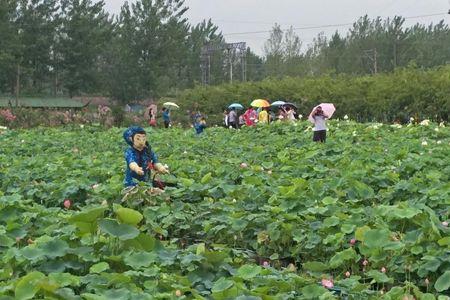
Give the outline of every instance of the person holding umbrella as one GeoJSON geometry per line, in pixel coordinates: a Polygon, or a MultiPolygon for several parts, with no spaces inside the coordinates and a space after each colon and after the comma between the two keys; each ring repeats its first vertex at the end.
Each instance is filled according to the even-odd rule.
{"type": "Polygon", "coordinates": [[[229,113],[228,116],[228,124],[230,128],[237,128],[237,112],[235,107],[231,108],[229,113]]]}
{"type": "Polygon", "coordinates": [[[308,118],[310,122],[311,122],[315,125],[313,130],[314,132],[313,137],[313,141],[318,142],[326,142],[326,133],[327,129],[326,124],[326,120],[329,119],[335,110],[334,105],[330,103],[326,103],[318,106],[313,109],[308,118]]]}
{"type": "Polygon", "coordinates": [[[164,107],[163,107],[162,111],[162,115],[164,123],[165,128],[169,128],[170,126],[170,110],[168,108],[164,107]]]}
{"type": "Polygon", "coordinates": [[[262,108],[258,115],[258,120],[260,124],[269,124],[269,119],[268,108],[262,108]]]}
{"type": "Polygon", "coordinates": [[[244,114],[243,117],[245,121],[245,125],[248,126],[254,126],[256,123],[258,119],[258,115],[256,111],[255,111],[253,107],[249,107],[244,114]]]}
{"type": "Polygon", "coordinates": [[[232,103],[232,104],[228,106],[229,111],[227,120],[228,122],[228,126],[231,128],[238,128],[238,117],[237,110],[241,110],[245,108],[240,104],[238,103],[232,103]]]}
{"type": "Polygon", "coordinates": [[[165,127],[165,128],[169,128],[171,126],[170,109],[179,109],[179,107],[176,103],[170,102],[167,102],[163,103],[162,115],[165,127]]]}

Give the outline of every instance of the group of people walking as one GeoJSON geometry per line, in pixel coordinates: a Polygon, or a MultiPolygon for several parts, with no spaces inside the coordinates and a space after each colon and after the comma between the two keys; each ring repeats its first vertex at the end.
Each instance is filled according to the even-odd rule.
{"type": "MultiPolygon", "coordinates": [[[[257,124],[269,124],[276,121],[285,122],[291,122],[301,118],[302,116],[297,114],[295,105],[282,105],[275,106],[255,108],[251,106],[243,113],[238,112],[244,108],[242,106],[238,107],[232,107],[224,111],[224,127],[237,129],[243,126],[251,127],[257,124]]],[[[321,105],[313,109],[308,118],[314,125],[313,132],[313,140],[319,142],[326,142],[326,121],[330,116],[325,113],[321,105]]],[[[190,115],[192,126],[197,134],[201,134],[206,127],[206,121],[203,115],[198,111],[192,111],[190,115]]],[[[170,108],[162,107],[162,117],[165,128],[169,128],[171,124],[170,108]]],[[[156,126],[156,106],[151,105],[148,109],[149,125],[156,126]]],[[[331,105],[334,110],[334,107],[332,104],[327,103],[326,106],[331,105]]],[[[331,114],[335,111],[333,110],[331,114]]]]}
{"type": "Polygon", "coordinates": [[[224,123],[225,127],[238,128],[244,126],[253,126],[257,124],[269,124],[273,122],[278,120],[283,121],[294,121],[299,118],[294,108],[288,107],[278,107],[278,114],[273,110],[266,107],[257,109],[250,107],[242,114],[238,115],[238,111],[235,107],[224,111],[224,123]]]}
{"type": "MultiPolygon", "coordinates": [[[[224,126],[228,128],[235,128],[237,129],[243,126],[254,126],[257,124],[269,124],[275,121],[287,122],[299,119],[299,116],[294,107],[286,107],[280,106],[278,109],[278,114],[276,114],[274,110],[267,107],[257,109],[250,107],[242,114],[238,115],[238,108],[232,108],[224,111],[224,126]]],[[[308,118],[314,125],[313,132],[314,130],[313,141],[322,142],[326,142],[326,133],[327,129],[326,125],[326,121],[329,117],[323,110],[321,106],[319,105],[312,111],[308,118]]]]}

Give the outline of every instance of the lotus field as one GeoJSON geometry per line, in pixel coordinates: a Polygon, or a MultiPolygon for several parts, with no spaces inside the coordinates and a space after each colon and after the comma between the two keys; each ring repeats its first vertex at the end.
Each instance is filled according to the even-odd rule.
{"type": "Polygon", "coordinates": [[[450,275],[450,179],[450,128],[437,124],[401,126],[397,125],[367,124],[331,120],[326,144],[314,143],[308,122],[244,128],[238,131],[221,128],[208,128],[203,135],[196,136],[193,131],[174,128],[167,130],[148,130],[148,139],[161,162],[169,165],[172,174],[160,178],[178,186],[166,188],[162,195],[148,195],[143,185],[125,197],[121,194],[125,165],[123,154],[126,145],[122,138],[123,128],[109,129],[94,127],[39,128],[30,130],[3,130],[0,138],[0,299],[344,299],[449,299],[450,275]]]}

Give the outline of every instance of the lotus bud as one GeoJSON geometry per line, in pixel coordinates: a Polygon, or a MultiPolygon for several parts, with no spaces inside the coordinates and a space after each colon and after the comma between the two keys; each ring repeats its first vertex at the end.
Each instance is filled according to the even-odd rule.
{"type": "Polygon", "coordinates": [[[70,208],[72,204],[70,199],[65,199],[63,203],[64,207],[67,209],[69,209],[70,208]]]}

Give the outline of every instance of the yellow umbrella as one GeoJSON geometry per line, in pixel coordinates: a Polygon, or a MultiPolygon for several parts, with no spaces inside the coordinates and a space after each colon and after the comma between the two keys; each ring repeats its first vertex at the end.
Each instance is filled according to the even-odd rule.
{"type": "Polygon", "coordinates": [[[255,99],[257,100],[253,100],[250,105],[254,107],[269,107],[271,106],[269,102],[267,100],[263,99],[255,99]]]}

